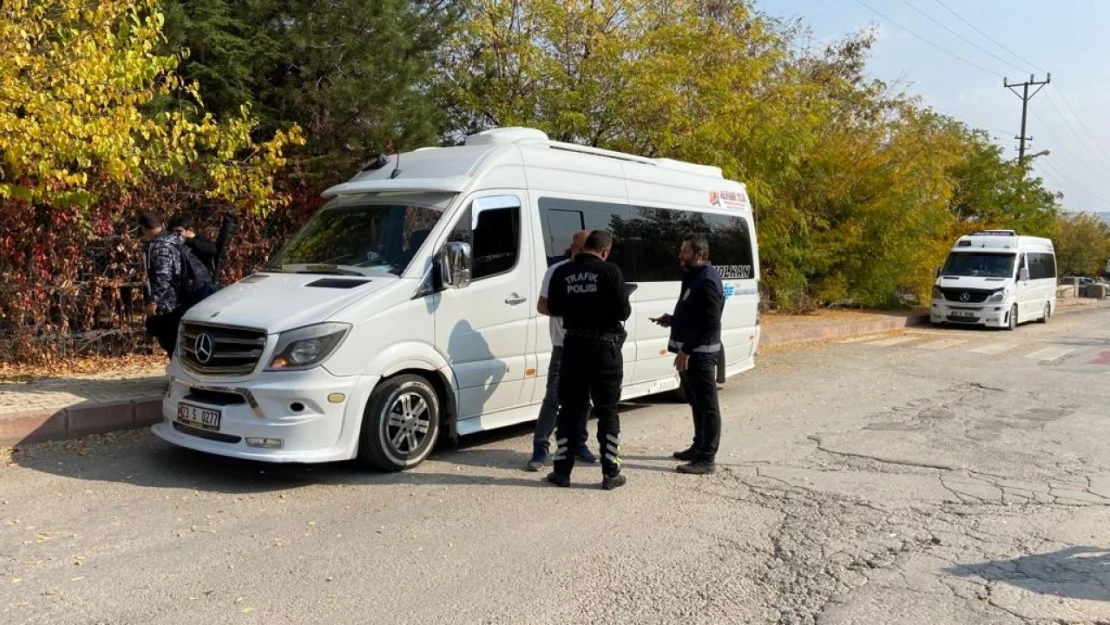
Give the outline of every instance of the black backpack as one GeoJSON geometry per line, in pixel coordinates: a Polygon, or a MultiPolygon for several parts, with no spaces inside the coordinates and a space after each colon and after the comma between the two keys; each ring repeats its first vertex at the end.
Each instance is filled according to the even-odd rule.
{"type": "Polygon", "coordinates": [[[214,281],[208,268],[193,252],[188,245],[182,243],[177,246],[181,257],[181,273],[177,287],[178,300],[181,305],[188,309],[210,295],[215,291],[214,281]]]}

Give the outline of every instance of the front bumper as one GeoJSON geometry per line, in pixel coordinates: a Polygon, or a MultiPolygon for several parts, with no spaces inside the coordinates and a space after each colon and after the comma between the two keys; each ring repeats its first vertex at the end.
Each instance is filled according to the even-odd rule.
{"type": "Polygon", "coordinates": [[[357,455],[359,430],[365,405],[371,391],[379,379],[375,376],[336,377],[322,367],[302,372],[277,372],[263,373],[247,383],[222,383],[196,380],[175,364],[171,368],[171,385],[162,402],[163,421],[152,426],[153,433],[167,441],[183,447],[218,455],[271,462],[326,462],[350,459],[357,455]],[[211,430],[184,423],[178,419],[178,409],[182,402],[200,409],[219,412],[219,425],[211,430]],[[280,446],[265,448],[256,439],[280,440],[280,446]]]}
{"type": "Polygon", "coordinates": [[[1007,327],[1009,323],[1010,304],[1004,302],[996,303],[966,304],[934,299],[931,304],[930,317],[931,322],[992,327],[1007,327]]]}

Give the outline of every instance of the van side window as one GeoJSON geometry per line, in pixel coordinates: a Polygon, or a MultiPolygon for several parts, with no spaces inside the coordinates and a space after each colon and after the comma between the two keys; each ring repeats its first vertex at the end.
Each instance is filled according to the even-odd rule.
{"type": "Polygon", "coordinates": [[[448,237],[448,242],[465,242],[471,246],[473,262],[471,278],[474,281],[511,271],[516,265],[519,257],[520,239],[520,207],[511,207],[484,211],[480,213],[477,228],[471,229],[471,209],[469,208],[462,214],[448,237]]]}
{"type": "Polygon", "coordinates": [[[681,281],[682,273],[677,259],[683,236],[689,232],[706,235],[710,246],[710,259],[725,280],[754,279],[754,255],[750,226],[745,217],[611,203],[548,197],[541,197],[538,201],[546,251],[550,263],[560,258],[574,231],[581,229],[608,229],[614,237],[614,246],[609,259],[620,267],[627,282],[681,281]]]}
{"type": "Polygon", "coordinates": [[[628,245],[633,251],[634,281],[681,281],[681,270],[676,260],[684,236],[689,233],[705,235],[709,244],[709,260],[717,269],[722,279],[729,280],[754,279],[754,255],[748,222],[744,217],[637,206],[633,208],[633,219],[624,227],[630,239],[628,245]]]}
{"type": "Polygon", "coordinates": [[[629,219],[629,207],[625,204],[580,200],[575,200],[545,196],[538,199],[542,232],[549,265],[562,259],[574,233],[579,230],[607,230],[613,235],[614,241],[608,260],[620,267],[626,281],[630,281],[631,269],[626,260],[626,239],[620,232],[620,225],[629,219]]]}
{"type": "Polygon", "coordinates": [[[1044,253],[1029,253],[1027,256],[1029,267],[1031,280],[1056,279],[1056,270],[1055,259],[1052,254],[1044,253]]]}

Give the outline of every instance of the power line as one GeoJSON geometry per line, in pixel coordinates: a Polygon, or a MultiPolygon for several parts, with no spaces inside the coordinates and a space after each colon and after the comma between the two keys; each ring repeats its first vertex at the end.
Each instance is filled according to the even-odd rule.
{"type": "Polygon", "coordinates": [[[856,0],[856,2],[879,16],[889,22],[896,27],[910,34],[936,49],[957,60],[991,75],[997,77],[1004,77],[1001,73],[996,72],[974,62],[967,60],[911,30],[897,22],[861,0],[856,0]]]}
{"type": "Polygon", "coordinates": [[[952,29],[912,3],[908,0],[902,0],[902,2],[918,13],[925,17],[938,26],[965,42],[1002,63],[1022,72],[1028,71],[1028,68],[1021,67],[997,55],[952,29]]]}
{"type": "Polygon", "coordinates": [[[982,36],[1030,67],[1040,72],[1047,73],[1047,71],[1021,56],[993,38],[989,35],[978,28],[946,4],[941,0],[934,0],[941,6],[958,19],[982,36]]]}
{"type": "Polygon", "coordinates": [[[1036,114],[1035,110],[1030,110],[1034,118],[1041,123],[1045,131],[1056,143],[1062,150],[1080,162],[1093,174],[1102,177],[1107,177],[1107,172],[1098,170],[1094,168],[1088,163],[1088,159],[1077,153],[1072,151],[1071,147],[1069,142],[1062,141],[1060,137],[1056,135],[1040,116],[1036,114]]]}
{"type": "MultiPolygon", "coordinates": [[[[1022,62],[1039,71],[1047,73],[1045,70],[992,37],[987,33],[980,29],[949,6],[942,0],[934,0],[943,8],[977,33],[1006,52],[1022,62]]],[[[1063,88],[1058,85],[1056,89],[1065,105],[1082,129],[1087,130],[1087,126],[1071,104],[1063,88]]],[[[1110,160],[1110,154],[1097,141],[1091,141],[1106,158],[1110,160]]],[[[1089,130],[1085,136],[1090,137],[1089,130]]],[[[1064,117],[1057,109],[1057,113],[1064,117]]],[[[1049,99],[1051,103],[1051,93],[1049,99]]]]}
{"type": "MultiPolygon", "coordinates": [[[[1081,118],[1069,102],[1062,90],[1060,90],[1060,96],[1065,105],[1075,118],[1078,123],[1082,126],[1086,126],[1083,123],[1081,118]]],[[[1095,142],[1092,138],[1091,143],[1095,145],[1103,155],[1110,159],[1110,155],[1096,140],[1095,142]]],[[[1090,139],[1090,132],[1086,136],[1090,139]]]]}
{"type": "Polygon", "coordinates": [[[1110,200],[1105,199],[1091,191],[1086,186],[1079,183],[1063,172],[1063,170],[1054,163],[1049,160],[1038,160],[1035,164],[1043,168],[1050,168],[1058,178],[1068,183],[1068,185],[1109,208],[1110,208],[1110,200]]]}
{"type": "Polygon", "coordinates": [[[1068,129],[1076,139],[1079,144],[1092,156],[1099,166],[1103,167],[1107,167],[1107,163],[1089,147],[1081,134],[1075,129],[1067,118],[1059,108],[1051,97],[1046,98],[1054,110],[1060,117],[1068,129]]]}

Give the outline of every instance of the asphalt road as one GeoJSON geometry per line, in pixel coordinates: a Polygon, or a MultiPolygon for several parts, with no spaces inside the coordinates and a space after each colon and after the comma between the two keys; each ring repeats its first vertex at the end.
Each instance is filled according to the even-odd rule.
{"type": "Polygon", "coordinates": [[[1110,309],[1101,308],[1006,332],[930,330],[768,353],[755,371],[730,381],[721,395],[725,422],[719,473],[701,477],[676,474],[669,453],[687,445],[692,428],[686,407],[660,399],[629,405],[622,415],[628,486],[613,492],[599,490],[600,468],[578,467],[570,490],[548,486],[539,474],[522,472],[530,448],[529,427],[467,441],[405,474],[383,476],[351,463],[322,466],[274,466],[221,459],[171,447],[143,431],[19,449],[0,470],[0,623],[80,624],[479,623],[730,623],[911,624],[1110,623],[1110,309]]]}

